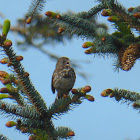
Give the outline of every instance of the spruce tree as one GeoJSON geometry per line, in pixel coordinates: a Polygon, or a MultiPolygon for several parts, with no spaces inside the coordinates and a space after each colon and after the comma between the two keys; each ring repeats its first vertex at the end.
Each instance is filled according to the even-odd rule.
{"type": "MultiPolygon", "coordinates": [[[[17,32],[25,38],[24,42],[17,42],[19,46],[27,43],[30,46],[34,46],[51,57],[57,59],[58,57],[43,50],[41,46],[47,43],[52,39],[60,42],[65,39],[69,39],[76,35],[82,38],[87,38],[88,41],[83,44],[83,47],[85,55],[94,54],[92,55],[111,56],[117,61],[114,66],[116,70],[130,71],[135,65],[136,60],[140,58],[140,39],[139,35],[140,29],[140,7],[131,7],[126,10],[124,6],[117,2],[117,0],[98,0],[99,4],[87,11],[76,13],[69,12],[60,14],[60,13],[53,11],[46,11],[46,17],[42,17],[39,13],[42,9],[46,1],[44,0],[33,0],[26,16],[26,24],[30,24],[27,28],[29,33],[26,34],[27,30],[22,30],[22,26],[25,24],[25,20],[19,20],[19,28],[11,27],[11,31],[17,32]],[[96,19],[99,15],[107,17],[108,22],[111,22],[115,29],[113,33],[109,34],[106,25],[97,23],[96,19]],[[37,39],[39,35],[42,35],[42,43],[35,44],[33,40],[37,39]],[[43,29],[45,29],[50,33],[47,34],[48,40],[46,40],[46,35],[43,29]],[[39,25],[43,25],[41,29],[39,25]],[[35,34],[40,30],[39,34],[35,34]],[[133,31],[137,31],[137,34],[133,31]]],[[[8,37],[8,33],[10,29],[10,22],[8,19],[3,22],[3,29],[0,38],[1,51],[5,52],[5,57],[1,59],[0,64],[6,64],[12,70],[11,74],[5,71],[0,71],[0,80],[4,86],[0,90],[0,109],[1,113],[13,118],[5,124],[8,127],[14,127],[21,132],[29,134],[29,140],[48,140],[67,139],[71,139],[75,136],[74,130],[66,126],[55,127],[53,123],[53,119],[57,119],[82,103],[86,99],[90,101],[94,101],[94,97],[87,93],[91,91],[91,86],[80,87],[76,89],[72,89],[67,97],[55,100],[49,107],[45,102],[38,91],[37,91],[32,83],[28,71],[27,73],[22,64],[23,56],[17,56],[12,46],[12,41],[8,37]],[[10,102],[2,101],[4,99],[10,99],[10,102]]],[[[112,89],[108,88],[101,92],[101,96],[113,98],[117,101],[123,101],[133,105],[135,109],[140,109],[140,94],[136,92],[132,92],[125,89],[112,89]]],[[[7,138],[1,134],[0,139],[5,140],[9,138],[7,138]]]]}

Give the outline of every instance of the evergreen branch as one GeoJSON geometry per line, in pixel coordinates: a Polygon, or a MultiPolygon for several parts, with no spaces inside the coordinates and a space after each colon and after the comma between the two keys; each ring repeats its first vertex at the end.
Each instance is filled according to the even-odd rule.
{"type": "MultiPolygon", "coordinates": [[[[20,40],[17,41],[17,44],[20,49],[25,50],[29,49],[30,47],[34,47],[34,44],[41,48],[43,46],[47,44],[53,43],[64,42],[65,39],[69,40],[73,37],[69,34],[71,33],[66,33],[62,34],[58,33],[58,29],[59,27],[53,23],[57,20],[54,20],[44,17],[40,15],[41,16],[34,16],[31,23],[30,22],[30,26],[26,27],[25,26],[25,18],[27,18],[26,16],[22,19],[18,19],[18,22],[16,26],[11,26],[10,31],[18,33],[18,35],[22,37],[23,39],[22,41],[20,40]],[[38,37],[40,37],[42,38],[40,42],[40,43],[37,44],[38,40],[38,37]],[[40,26],[41,25],[43,26],[40,26]],[[35,42],[37,43],[34,43],[35,42]]],[[[0,28],[4,27],[1,24],[0,23],[0,28]]],[[[48,56],[50,55],[46,53],[48,56]]]]}
{"type": "Polygon", "coordinates": [[[8,138],[1,134],[0,135],[0,140],[10,140],[8,138]]]}
{"type": "Polygon", "coordinates": [[[115,99],[115,100],[119,101],[123,99],[126,101],[134,102],[138,100],[140,100],[140,94],[135,92],[127,91],[129,90],[119,89],[113,89],[115,90],[109,89],[104,90],[101,94],[104,98],[105,97],[110,96],[111,98],[114,97],[115,99]]]}
{"type": "Polygon", "coordinates": [[[16,126],[19,127],[24,127],[38,129],[45,129],[45,124],[42,120],[32,119],[28,119],[22,118],[20,121],[22,122],[16,126]]]}
{"type": "Polygon", "coordinates": [[[118,4],[115,4],[109,7],[117,16],[118,14],[118,17],[122,17],[121,18],[125,23],[126,21],[129,26],[130,24],[130,27],[134,28],[138,31],[140,31],[140,21],[139,23],[138,19],[134,18],[127,13],[123,8],[122,6],[118,4]]]}
{"type": "MultiPolygon", "coordinates": [[[[29,139],[33,139],[31,137],[33,136],[35,139],[40,140],[48,140],[49,138],[48,133],[47,135],[47,131],[46,131],[42,128],[43,129],[29,127],[25,127],[22,123],[21,125],[17,125],[16,128],[18,130],[25,134],[25,133],[32,136],[29,137],[29,139]],[[32,134],[34,135],[31,135],[32,134]]],[[[51,138],[50,140],[52,140],[51,138]]]]}
{"type": "Polygon", "coordinates": [[[87,12],[80,12],[75,15],[80,18],[86,19],[90,18],[95,15],[103,9],[106,8],[101,4],[98,5],[92,8],[87,12]]]}
{"type": "Polygon", "coordinates": [[[97,36],[94,38],[93,45],[89,47],[88,48],[85,52],[87,54],[93,54],[91,53],[101,55],[105,56],[103,55],[108,55],[112,54],[114,55],[118,55],[119,50],[123,47],[125,47],[123,48],[127,47],[125,43],[113,35],[109,35],[109,34],[105,32],[106,33],[99,33],[99,36],[97,36]]]}
{"type": "MultiPolygon", "coordinates": [[[[121,37],[127,36],[126,35],[128,36],[129,35],[130,36],[131,35],[131,36],[133,35],[133,36],[135,36],[132,34],[131,29],[126,22],[117,21],[115,22],[115,28],[117,28],[118,31],[116,33],[120,34],[121,37]],[[118,32],[119,31],[119,32],[118,32]]],[[[115,32],[114,32],[115,35],[115,32]]],[[[119,35],[118,36],[119,37],[119,35]]]]}
{"type": "Polygon", "coordinates": [[[32,0],[32,2],[30,6],[29,7],[28,13],[32,18],[33,16],[34,15],[38,14],[38,12],[42,10],[46,2],[46,0],[32,0]]]}
{"type": "Polygon", "coordinates": [[[94,42],[92,43],[94,44],[93,49],[95,48],[95,51],[92,53],[96,52],[95,53],[101,54],[99,53],[106,54],[114,54],[118,53],[118,52],[122,45],[120,41],[115,37],[111,35],[107,34],[103,34],[105,35],[102,35],[102,37],[100,36],[95,38],[94,42]],[[105,40],[102,40],[103,37],[105,40]]]}
{"type": "MultiPolygon", "coordinates": [[[[45,103],[40,95],[35,89],[33,85],[32,85],[28,76],[25,76],[25,72],[24,69],[19,61],[16,61],[16,55],[13,50],[11,46],[12,44],[12,42],[8,40],[6,40],[6,36],[2,35],[0,42],[11,63],[11,65],[14,69],[20,81],[20,83],[24,89],[24,91],[34,106],[38,112],[37,115],[38,113],[39,118],[43,120],[45,125],[45,130],[46,130],[50,140],[56,140],[56,137],[54,135],[54,127],[50,119],[51,118],[47,118],[47,108],[45,104],[45,103]]],[[[11,113],[16,112],[18,116],[19,115],[20,116],[21,114],[17,113],[15,107],[12,111],[10,107],[10,114],[11,113]]],[[[4,30],[6,35],[7,35],[8,32],[7,28],[4,30]]],[[[3,103],[1,107],[5,107],[7,106],[3,103]]],[[[27,117],[29,118],[31,116],[26,116],[26,115],[23,117],[27,117]]],[[[25,107],[25,111],[26,109],[28,107],[25,107]]],[[[30,110],[27,111],[30,113],[30,110]]],[[[18,111],[21,113],[20,110],[18,111]]],[[[9,108],[5,108],[8,109],[9,109],[9,108]]],[[[31,107],[30,109],[32,109],[31,107]]],[[[35,110],[34,112],[36,112],[35,110]]],[[[8,112],[7,114],[9,114],[8,112]]]]}
{"type": "Polygon", "coordinates": [[[83,19],[84,15],[84,13],[79,14],[65,13],[67,14],[58,15],[58,13],[50,12],[52,11],[48,11],[44,14],[47,16],[54,19],[58,19],[59,20],[55,23],[58,25],[64,30],[69,33],[74,34],[78,34],[76,35],[90,38],[96,37],[94,36],[98,35],[98,31],[100,30],[105,31],[107,30],[107,27],[103,24],[97,24],[94,18],[88,19],[83,19]]]}
{"type": "Polygon", "coordinates": [[[69,96],[66,98],[61,98],[55,101],[50,107],[48,111],[48,114],[52,116],[53,115],[58,116],[58,117],[64,113],[69,112],[67,111],[72,110],[73,107],[79,105],[77,104],[81,104],[82,103],[82,99],[80,99],[80,98],[85,96],[86,95],[82,93],[78,93],[78,95],[71,95],[71,97],[69,96]]]}
{"type": "Polygon", "coordinates": [[[44,136],[48,136],[47,133],[47,131],[45,129],[45,125],[43,124],[45,124],[42,120],[28,119],[24,119],[24,117],[21,121],[20,118],[18,121],[17,119],[16,129],[22,132],[22,133],[33,134],[38,135],[42,134],[43,131],[44,136]],[[41,131],[40,132],[40,133],[37,132],[41,131]]]}
{"type": "MultiPolygon", "coordinates": [[[[0,71],[0,81],[3,82],[1,83],[7,87],[4,87],[0,89],[0,93],[7,93],[12,96],[10,97],[15,100],[20,106],[24,106],[25,103],[23,98],[20,94],[19,92],[20,92],[18,88],[16,86],[15,88],[16,81],[19,81],[14,77],[15,76],[11,74],[11,75],[4,71],[0,71]]],[[[7,65],[10,63],[8,59],[7,61],[7,58],[8,57],[4,58],[0,61],[4,60],[5,58],[7,62],[5,63],[9,63],[7,65]]]]}
{"type": "Polygon", "coordinates": [[[113,5],[115,2],[115,0],[97,0],[99,1],[103,2],[102,3],[105,7],[109,7],[113,5]]]}
{"type": "Polygon", "coordinates": [[[44,101],[40,95],[35,89],[30,80],[29,77],[25,77],[25,75],[24,77],[25,71],[23,67],[19,61],[16,61],[16,55],[13,50],[12,47],[7,47],[4,45],[2,45],[3,48],[5,52],[9,58],[9,59],[12,63],[12,65],[14,69],[17,74],[18,78],[20,79],[21,83],[24,88],[24,90],[27,95],[37,110],[42,116],[47,114],[47,109],[46,105],[44,101]]]}
{"type": "Polygon", "coordinates": [[[90,22],[90,21],[85,19],[79,18],[75,16],[71,16],[64,14],[65,15],[58,16],[58,19],[62,21],[71,25],[71,26],[79,28],[89,33],[89,34],[93,34],[95,37],[96,33],[95,29],[96,30],[95,24],[90,22]]]}
{"type": "Polygon", "coordinates": [[[67,32],[71,33],[71,35],[77,34],[75,35],[80,36],[84,38],[85,37],[89,38],[93,37],[93,34],[86,31],[82,29],[71,25],[67,23],[61,22],[60,21],[56,24],[59,26],[65,29],[65,32],[67,32]]]}
{"type": "Polygon", "coordinates": [[[20,121],[20,123],[18,123],[16,128],[22,132],[24,131],[24,133],[34,134],[38,136],[36,137],[40,137],[38,139],[46,140],[50,139],[48,140],[56,140],[57,136],[55,135],[55,131],[56,131],[51,120],[46,118],[44,119],[45,118],[40,118],[40,120],[32,119],[26,119],[22,118],[20,121]]]}
{"type": "Polygon", "coordinates": [[[18,101],[16,102],[21,106],[25,106],[25,103],[22,97],[18,92],[12,93],[10,91],[9,95],[10,95],[16,100],[14,101],[18,101]]]}
{"type": "Polygon", "coordinates": [[[80,36],[89,37],[87,38],[92,38],[98,35],[98,30],[100,30],[100,29],[104,31],[108,30],[107,29],[106,26],[101,25],[96,23],[95,20],[91,20],[91,21],[87,19],[80,18],[75,15],[62,14],[64,15],[59,15],[57,16],[58,20],[57,25],[58,25],[63,28],[64,28],[66,32],[68,32],[72,34],[76,34],[80,36]]]}
{"type": "Polygon", "coordinates": [[[27,118],[39,120],[40,118],[40,116],[37,111],[33,108],[26,105],[26,107],[22,107],[17,105],[13,105],[0,101],[0,105],[1,113],[4,114],[9,114],[10,117],[11,115],[11,114],[22,117],[27,118]]]}
{"type": "MultiPolygon", "coordinates": [[[[50,138],[50,140],[57,140],[57,136],[55,134],[55,129],[53,124],[51,120],[48,120],[46,117],[45,120],[45,124],[44,122],[45,126],[45,130],[46,130],[48,135],[50,138]]],[[[49,139],[49,138],[48,137],[48,139],[49,139]]]]}
{"type": "Polygon", "coordinates": [[[140,99],[140,94],[135,92],[128,91],[128,90],[121,89],[117,90],[119,89],[114,89],[114,95],[116,96],[114,96],[117,101],[120,97],[120,99],[124,99],[128,101],[132,101],[133,102],[140,99]]]}
{"type": "Polygon", "coordinates": [[[74,133],[75,132],[71,131],[73,130],[67,127],[57,127],[56,130],[55,134],[58,138],[58,140],[66,138],[66,139],[70,139],[72,138],[70,135],[69,137],[69,132],[73,132],[73,136],[72,134],[73,137],[74,133]]]}
{"type": "MultiPolygon", "coordinates": [[[[10,95],[11,95],[14,100],[15,98],[15,100],[20,106],[24,106],[25,104],[23,97],[22,97],[17,89],[16,89],[11,85],[10,89],[8,93],[10,95]]],[[[6,86],[8,86],[7,84],[6,86]]]]}
{"type": "Polygon", "coordinates": [[[55,130],[53,125],[51,121],[50,120],[48,121],[43,120],[41,119],[42,120],[28,119],[24,119],[24,118],[21,120],[16,121],[18,122],[16,128],[17,129],[24,133],[33,134],[35,134],[38,138],[39,139],[46,140],[50,139],[48,140],[56,140],[57,135],[56,137],[55,132],[57,130],[55,130]]]}
{"type": "Polygon", "coordinates": [[[139,114],[140,112],[140,100],[136,100],[138,101],[135,101],[132,105],[134,109],[139,110],[139,114]]]}

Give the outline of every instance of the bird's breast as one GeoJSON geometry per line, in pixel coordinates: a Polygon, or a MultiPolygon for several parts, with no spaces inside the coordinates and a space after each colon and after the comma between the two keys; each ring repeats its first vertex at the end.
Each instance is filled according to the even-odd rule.
{"type": "Polygon", "coordinates": [[[63,69],[63,71],[61,71],[55,76],[53,80],[54,80],[54,88],[59,92],[60,89],[61,91],[64,90],[64,91],[67,90],[67,91],[72,89],[72,88],[74,85],[76,76],[75,75],[74,71],[72,70],[63,69]]]}

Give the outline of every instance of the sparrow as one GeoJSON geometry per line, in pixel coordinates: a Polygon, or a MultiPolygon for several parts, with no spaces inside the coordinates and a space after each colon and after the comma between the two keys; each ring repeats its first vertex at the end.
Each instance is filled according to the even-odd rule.
{"type": "Polygon", "coordinates": [[[52,77],[51,88],[53,93],[55,93],[55,90],[57,90],[57,98],[59,99],[63,97],[64,95],[68,95],[70,91],[73,87],[76,79],[76,75],[73,68],[70,66],[70,62],[69,58],[65,57],[60,57],[62,58],[59,58],[56,64],[56,67],[53,73],[52,77]]]}

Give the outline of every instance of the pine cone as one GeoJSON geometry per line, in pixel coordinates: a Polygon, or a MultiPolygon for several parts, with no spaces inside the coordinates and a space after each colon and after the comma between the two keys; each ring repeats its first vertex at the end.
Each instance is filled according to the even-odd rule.
{"type": "Polygon", "coordinates": [[[133,67],[136,60],[136,59],[140,58],[140,44],[132,44],[130,45],[126,48],[124,48],[120,49],[119,54],[119,59],[120,65],[122,70],[128,71],[133,67]]]}

